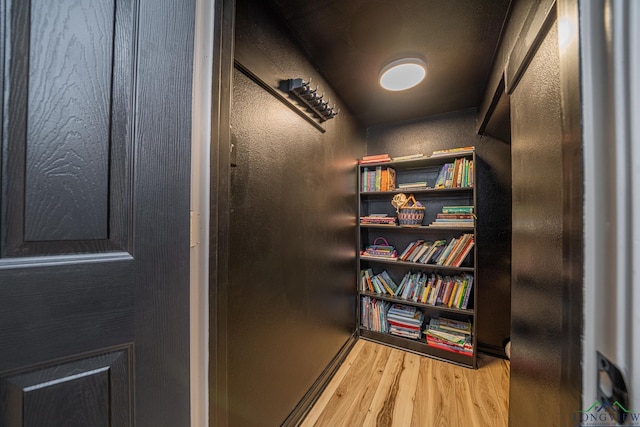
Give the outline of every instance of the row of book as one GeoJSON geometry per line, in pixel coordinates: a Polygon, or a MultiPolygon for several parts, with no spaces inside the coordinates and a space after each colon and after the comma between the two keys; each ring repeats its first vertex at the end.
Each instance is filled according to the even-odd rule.
{"type": "Polygon", "coordinates": [[[396,189],[396,170],[390,167],[386,168],[379,166],[374,169],[364,168],[362,174],[361,185],[360,192],[368,192],[391,191],[396,189]]]}
{"type": "Polygon", "coordinates": [[[361,270],[360,285],[360,290],[364,292],[370,292],[382,295],[388,295],[410,301],[419,302],[435,306],[445,306],[450,308],[467,309],[472,293],[474,276],[467,274],[450,276],[423,272],[407,272],[398,286],[386,271],[376,275],[371,269],[361,270]]]}
{"type": "Polygon", "coordinates": [[[365,328],[372,331],[383,333],[388,332],[387,316],[387,312],[392,303],[389,302],[366,296],[362,298],[361,315],[361,325],[365,328]]]}
{"type": "Polygon", "coordinates": [[[474,175],[473,171],[474,167],[473,160],[465,158],[458,158],[452,163],[447,163],[443,165],[438,174],[434,188],[460,188],[473,187],[474,181],[474,175]]]}
{"type": "Polygon", "coordinates": [[[473,283],[473,276],[468,274],[452,276],[442,276],[438,274],[430,274],[423,272],[407,272],[404,277],[397,292],[399,298],[436,306],[445,306],[450,308],[467,309],[472,291],[473,283]]]}
{"type": "Polygon", "coordinates": [[[463,322],[441,317],[439,318],[431,318],[428,326],[425,331],[426,341],[429,346],[443,350],[465,355],[472,356],[473,352],[471,326],[470,322],[463,322]]]}
{"type": "Polygon", "coordinates": [[[428,226],[433,227],[442,227],[446,228],[455,227],[473,227],[475,218],[473,206],[444,206],[439,214],[438,212],[436,219],[428,226]]]}
{"type": "Polygon", "coordinates": [[[398,286],[385,270],[377,275],[373,273],[372,269],[361,270],[360,279],[360,287],[361,291],[367,291],[383,295],[391,295],[395,296],[398,289],[398,286]]]}
{"type": "Polygon", "coordinates": [[[426,264],[431,264],[452,267],[459,267],[467,257],[474,245],[474,235],[470,233],[466,233],[457,238],[453,238],[448,241],[446,240],[425,241],[420,239],[412,242],[402,251],[398,257],[398,261],[412,262],[426,264]]]}
{"type": "Polygon", "coordinates": [[[423,332],[422,329],[425,319],[424,312],[416,307],[384,301],[370,297],[363,297],[361,307],[361,323],[363,327],[374,332],[387,333],[409,339],[420,340],[423,333],[428,345],[439,349],[469,356],[473,356],[472,331],[471,323],[467,321],[462,321],[441,317],[436,317],[429,319],[428,325],[423,332]]]}

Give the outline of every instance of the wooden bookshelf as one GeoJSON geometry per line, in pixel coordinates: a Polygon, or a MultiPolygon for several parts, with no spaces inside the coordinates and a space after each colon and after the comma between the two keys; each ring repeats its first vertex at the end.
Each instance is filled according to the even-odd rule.
{"type": "MultiPolygon", "coordinates": [[[[477,367],[477,313],[475,305],[478,300],[477,261],[477,242],[474,236],[474,247],[459,267],[406,261],[361,255],[357,256],[358,276],[358,330],[361,337],[384,344],[471,368],[477,367]],[[427,304],[387,294],[381,294],[361,289],[360,272],[370,268],[375,275],[386,271],[397,285],[407,272],[418,272],[429,275],[454,276],[470,275],[474,277],[468,304],[466,309],[437,304],[427,304]],[[374,298],[380,301],[414,307],[425,313],[419,340],[368,329],[362,322],[362,302],[365,297],[374,298]],[[471,337],[473,352],[468,355],[433,347],[427,344],[424,330],[429,326],[429,319],[441,317],[471,323],[471,337]]],[[[475,186],[455,188],[433,188],[443,165],[462,158],[475,163],[475,153],[442,157],[362,165],[358,165],[358,246],[361,250],[374,243],[377,237],[382,237],[395,247],[399,255],[413,240],[450,240],[466,233],[476,236],[477,220],[470,226],[431,226],[444,206],[472,206],[474,215],[478,215],[475,186]],[[378,215],[396,216],[396,212],[390,201],[399,193],[411,194],[426,208],[423,222],[418,226],[406,226],[383,224],[360,224],[360,217],[378,215]],[[388,191],[364,191],[363,173],[375,171],[377,167],[395,169],[396,189],[388,191]],[[409,182],[425,182],[432,188],[413,190],[397,190],[397,185],[409,182]]],[[[473,184],[477,185],[474,165],[473,184]]],[[[372,182],[368,179],[369,188],[372,182]]]]}

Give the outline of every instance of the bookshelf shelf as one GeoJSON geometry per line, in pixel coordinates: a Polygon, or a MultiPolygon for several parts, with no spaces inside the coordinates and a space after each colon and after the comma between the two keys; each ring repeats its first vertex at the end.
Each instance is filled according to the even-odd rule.
{"type": "Polygon", "coordinates": [[[474,231],[474,227],[447,227],[421,226],[417,227],[409,226],[385,225],[379,224],[361,224],[360,227],[363,228],[369,228],[373,229],[377,228],[392,229],[398,231],[402,231],[412,233],[430,233],[434,232],[438,233],[447,232],[455,232],[468,233],[474,231]]]}
{"type": "Polygon", "coordinates": [[[366,296],[392,302],[397,303],[414,306],[427,310],[431,312],[437,312],[459,314],[466,316],[474,316],[474,309],[464,309],[452,308],[441,305],[434,305],[402,299],[402,298],[385,295],[381,295],[371,292],[360,292],[361,296],[366,296]]]}
{"type": "Polygon", "coordinates": [[[418,269],[422,269],[426,271],[441,271],[450,273],[461,272],[473,272],[476,270],[472,267],[454,267],[444,266],[432,264],[425,264],[413,262],[401,261],[394,259],[387,259],[371,257],[361,256],[360,258],[361,262],[369,262],[376,263],[397,265],[402,266],[407,266],[412,267],[418,269]]]}
{"type": "MultiPolygon", "coordinates": [[[[477,220],[475,157],[474,153],[402,161],[364,164],[358,165],[358,246],[362,251],[381,237],[397,250],[398,258],[416,242],[446,241],[438,254],[454,253],[455,242],[462,239],[463,235],[472,235],[471,249],[460,254],[459,263],[443,262],[449,266],[390,258],[374,257],[358,254],[358,329],[361,337],[438,359],[473,368],[477,366],[477,302],[478,298],[476,230],[477,220]],[[434,347],[427,343],[425,330],[429,328],[431,319],[447,319],[471,325],[471,354],[462,354],[434,347]],[[360,218],[365,217],[371,223],[377,215],[388,218],[398,216],[391,200],[400,193],[413,196],[425,208],[422,223],[417,226],[401,226],[396,224],[360,224],[360,218]],[[407,333],[394,330],[386,314],[379,314],[395,305],[407,307],[406,311],[416,315],[407,333]],[[455,164],[455,168],[465,180],[473,184],[451,188],[435,188],[443,166],[455,164]],[[380,279],[372,286],[373,277],[387,275],[395,286],[407,288],[410,276],[412,281],[409,293],[393,295],[393,287],[382,290],[380,279]],[[437,295],[437,299],[445,299],[446,288],[452,305],[439,303],[425,303],[414,301],[410,296],[412,292],[422,295],[437,295]],[[426,183],[427,189],[400,189],[401,184],[426,183]],[[473,225],[449,226],[448,222],[462,224],[471,220],[473,225]],[[419,324],[419,339],[411,339],[404,336],[416,336],[419,324]],[[364,191],[379,188],[389,191],[364,191]],[[428,281],[439,285],[429,286],[428,281]],[[443,225],[430,226],[435,223],[443,225]]],[[[376,218],[376,222],[385,222],[376,218]]]]}
{"type": "Polygon", "coordinates": [[[403,193],[422,194],[434,196],[443,195],[447,195],[461,193],[473,193],[473,188],[469,187],[463,188],[453,188],[437,189],[431,188],[425,189],[413,190],[409,189],[405,190],[398,189],[390,191],[371,191],[361,192],[361,197],[383,197],[392,196],[399,193],[403,193]]]}
{"type": "Polygon", "coordinates": [[[390,346],[422,355],[427,355],[432,358],[462,366],[471,368],[475,367],[475,354],[471,356],[464,355],[451,352],[432,347],[427,344],[423,341],[419,341],[392,335],[390,334],[371,331],[361,327],[359,329],[361,337],[380,343],[381,342],[390,346]]]}

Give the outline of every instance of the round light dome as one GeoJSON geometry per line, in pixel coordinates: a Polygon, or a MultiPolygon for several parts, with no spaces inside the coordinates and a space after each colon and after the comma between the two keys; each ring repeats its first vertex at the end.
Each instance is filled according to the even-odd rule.
{"type": "Polygon", "coordinates": [[[426,66],[425,62],[417,58],[404,58],[390,63],[383,68],[380,73],[380,85],[385,89],[392,91],[402,91],[413,87],[417,85],[423,80],[426,75],[426,66]]]}

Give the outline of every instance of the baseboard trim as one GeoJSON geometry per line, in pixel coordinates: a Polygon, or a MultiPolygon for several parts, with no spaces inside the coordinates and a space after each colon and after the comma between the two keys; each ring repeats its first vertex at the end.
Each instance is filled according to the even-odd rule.
{"type": "Polygon", "coordinates": [[[344,361],[357,340],[356,331],[349,338],[312,386],[309,390],[281,425],[284,427],[291,427],[298,426],[302,422],[331,380],[338,369],[344,361]]]}

